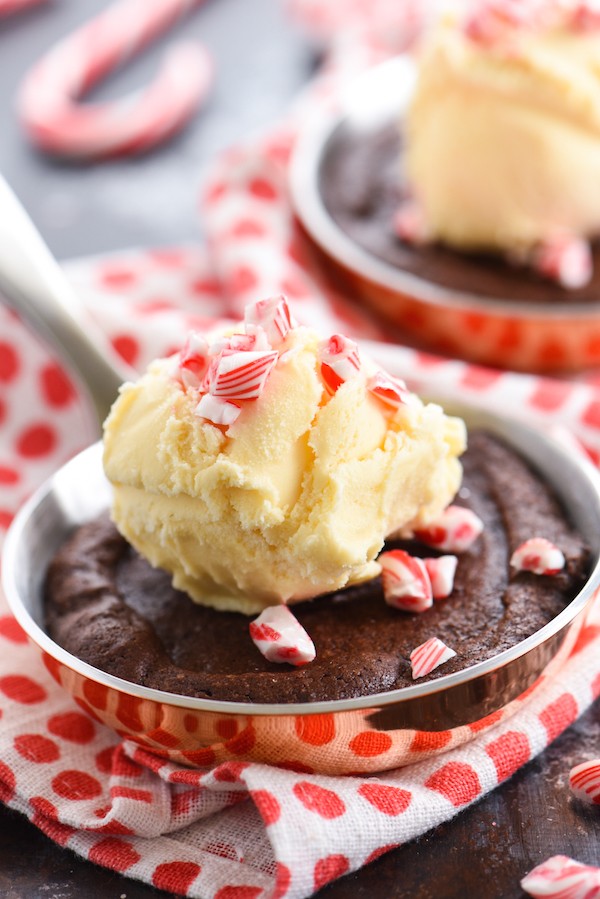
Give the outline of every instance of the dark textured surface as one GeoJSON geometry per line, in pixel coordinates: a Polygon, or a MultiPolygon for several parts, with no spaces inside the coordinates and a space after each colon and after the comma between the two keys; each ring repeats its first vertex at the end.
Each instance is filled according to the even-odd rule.
{"type": "Polygon", "coordinates": [[[401,177],[401,144],[399,130],[394,126],[387,126],[376,132],[356,132],[340,130],[330,145],[322,167],[320,185],[325,205],[342,230],[354,241],[373,255],[406,272],[455,291],[516,302],[526,301],[540,304],[579,303],[595,303],[600,296],[600,247],[594,248],[594,273],[590,282],[582,289],[568,290],[555,283],[541,278],[529,269],[509,265],[500,258],[489,255],[462,254],[439,245],[411,246],[399,240],[394,233],[393,220],[401,201],[407,195],[401,177]]]}
{"type": "MultiPolygon", "coordinates": [[[[247,616],[196,606],[183,594],[172,589],[168,575],[149,566],[127,547],[107,518],[83,526],[60,551],[49,570],[47,611],[50,635],[74,655],[112,674],[152,687],[195,696],[238,701],[281,702],[338,699],[379,692],[413,684],[409,660],[410,650],[436,635],[458,654],[423,680],[432,679],[483,660],[519,642],[547,623],[576,595],[586,573],[587,557],[580,540],[570,531],[553,497],[526,464],[507,447],[482,432],[471,434],[464,463],[463,503],[482,518],[485,530],[471,548],[460,556],[452,595],[421,614],[404,613],[385,605],[379,579],[293,608],[295,614],[311,636],[318,652],[315,662],[300,668],[266,662],[249,639],[247,616]],[[509,560],[514,549],[531,536],[544,536],[559,546],[568,561],[564,572],[550,578],[510,571],[509,560]]],[[[434,555],[427,547],[406,546],[411,551],[434,555]]]]}

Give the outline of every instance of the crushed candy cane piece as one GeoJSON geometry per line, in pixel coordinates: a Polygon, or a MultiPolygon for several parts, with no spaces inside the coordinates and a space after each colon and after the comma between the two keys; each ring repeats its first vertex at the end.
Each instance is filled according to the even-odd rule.
{"type": "Polygon", "coordinates": [[[330,394],[334,394],[342,384],[360,373],[361,369],[361,364],[357,344],[352,340],[342,335],[333,335],[327,340],[320,343],[318,355],[321,365],[321,374],[326,387],[330,394]]]}
{"type": "Polygon", "coordinates": [[[574,8],[571,13],[570,24],[573,29],[578,31],[585,32],[597,30],[600,26],[600,6],[596,0],[583,0],[583,2],[576,3],[574,8]]]}
{"type": "Polygon", "coordinates": [[[458,560],[457,556],[453,555],[445,555],[435,558],[425,558],[423,561],[431,582],[432,592],[434,600],[447,598],[452,593],[458,560]]]}
{"type": "Polygon", "coordinates": [[[521,886],[523,890],[535,899],[542,899],[542,897],[556,897],[556,899],[600,899],[600,869],[580,863],[566,856],[556,855],[548,859],[530,871],[521,881],[521,886]]]}
{"type": "Polygon", "coordinates": [[[411,395],[404,381],[394,377],[381,370],[379,370],[367,380],[367,389],[381,401],[394,408],[398,408],[410,401],[411,395]]]}
{"type": "Polygon", "coordinates": [[[514,32],[535,27],[538,23],[540,8],[540,3],[535,0],[526,2],[522,0],[480,0],[475,5],[465,21],[464,28],[465,35],[471,40],[487,47],[505,39],[514,32]]]}
{"type": "Polygon", "coordinates": [[[457,654],[437,637],[433,637],[414,649],[410,654],[410,659],[413,679],[417,679],[426,675],[457,654]]]}
{"type": "Polygon", "coordinates": [[[181,380],[186,388],[200,389],[209,364],[209,346],[206,337],[197,332],[191,332],[188,336],[186,342],[179,355],[179,367],[181,380]]]}
{"type": "Polygon", "coordinates": [[[194,414],[211,422],[216,425],[221,425],[228,426],[234,423],[242,409],[236,404],[209,394],[204,394],[195,409],[194,414]]]}
{"type": "Polygon", "coordinates": [[[427,526],[414,530],[414,536],[423,543],[445,552],[458,553],[465,551],[473,544],[484,528],[483,522],[474,512],[461,506],[449,505],[438,518],[431,522],[427,526]]]}
{"type": "Polygon", "coordinates": [[[246,332],[251,333],[251,329],[256,326],[260,326],[265,332],[272,346],[277,346],[283,341],[290,330],[298,325],[292,315],[287,302],[283,296],[279,296],[257,301],[246,306],[245,311],[246,332]]]}
{"type": "Polygon", "coordinates": [[[422,210],[419,204],[414,201],[409,200],[403,202],[395,214],[393,220],[393,228],[394,232],[399,239],[408,244],[415,245],[421,245],[427,243],[430,237],[422,210]]]}
{"type": "Polygon", "coordinates": [[[593,270],[593,263],[590,245],[586,240],[569,236],[561,236],[543,244],[533,253],[532,264],[535,270],[545,277],[555,281],[567,289],[578,289],[589,283],[593,270]]]}
{"type": "Polygon", "coordinates": [[[572,768],[569,775],[569,782],[570,788],[576,798],[590,804],[600,805],[600,759],[595,759],[582,763],[572,768]]]}
{"type": "Polygon", "coordinates": [[[225,351],[219,356],[214,372],[211,376],[209,386],[209,392],[215,396],[233,399],[254,399],[260,396],[267,380],[279,356],[276,351],[249,351],[229,352],[225,351]]]}
{"type": "Polygon", "coordinates": [[[268,661],[280,663],[288,663],[297,666],[304,665],[314,660],[316,653],[314,644],[306,631],[291,612],[287,606],[282,604],[269,607],[263,610],[257,618],[249,624],[250,636],[261,653],[268,661]]]}
{"type": "Polygon", "coordinates": [[[560,549],[543,537],[534,537],[521,544],[513,553],[510,560],[510,565],[519,571],[528,571],[538,575],[555,575],[564,568],[565,562],[564,556],[560,549]]]}
{"type": "Polygon", "coordinates": [[[425,566],[422,560],[411,556],[403,550],[391,550],[381,554],[378,559],[382,569],[382,582],[385,602],[392,607],[409,612],[424,612],[433,605],[433,598],[431,582],[425,566]]]}

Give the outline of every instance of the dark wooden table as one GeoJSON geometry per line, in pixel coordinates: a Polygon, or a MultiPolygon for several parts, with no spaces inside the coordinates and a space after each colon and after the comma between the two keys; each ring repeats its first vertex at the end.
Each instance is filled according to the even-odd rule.
{"type": "MultiPolygon", "coordinates": [[[[282,113],[290,98],[310,73],[313,53],[304,40],[286,22],[277,0],[211,0],[176,31],[201,37],[215,54],[218,75],[215,91],[206,109],[175,141],[143,158],[88,166],[72,166],[47,160],[28,147],[19,130],[13,111],[14,92],[25,70],[52,41],[106,5],[100,0],[58,0],[0,23],[0,167],[24,201],[55,253],[61,258],[108,251],[134,245],[163,245],[198,240],[202,228],[196,217],[196,188],[206,164],[218,150],[282,113]]],[[[331,899],[445,899],[451,897],[509,899],[521,896],[519,880],[534,864],[555,853],[568,854],[584,862],[600,864],[600,809],[588,810],[571,801],[566,784],[570,766],[600,752],[600,711],[597,707],[501,788],[447,824],[322,890],[321,896],[331,899]]],[[[80,899],[86,897],[149,899],[167,894],[97,867],[54,845],[24,818],[0,805],[0,895],[6,899],[80,899]]],[[[148,79],[156,66],[164,39],[97,92],[97,97],[120,93],[148,79]]]]}

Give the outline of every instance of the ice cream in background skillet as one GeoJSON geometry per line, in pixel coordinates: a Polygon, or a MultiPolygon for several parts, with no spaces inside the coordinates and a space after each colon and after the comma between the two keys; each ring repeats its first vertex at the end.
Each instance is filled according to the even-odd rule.
{"type": "Polygon", "coordinates": [[[591,258],[587,240],[600,234],[600,5],[572,0],[481,0],[461,5],[443,16],[424,44],[419,59],[416,89],[406,123],[406,170],[415,205],[399,217],[400,229],[406,226],[421,240],[440,241],[460,250],[492,250],[529,264],[568,287],[579,287],[591,277],[591,258]]]}
{"type": "Polygon", "coordinates": [[[282,297],[256,303],[247,308],[245,321],[224,334],[191,335],[182,353],[153,363],[139,381],[124,385],[105,425],[104,469],[115,490],[111,515],[122,534],[151,563],[172,573],[174,585],[201,604],[253,614],[277,603],[292,603],[374,577],[381,570],[377,558],[386,536],[399,531],[410,532],[436,518],[453,498],[462,480],[459,458],[466,445],[464,422],[445,415],[438,405],[424,403],[360,352],[354,342],[338,334],[326,338],[294,322],[282,297]]]}

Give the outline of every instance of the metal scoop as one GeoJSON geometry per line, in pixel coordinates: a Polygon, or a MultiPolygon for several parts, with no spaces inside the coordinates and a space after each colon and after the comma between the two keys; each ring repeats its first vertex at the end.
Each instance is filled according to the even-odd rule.
{"type": "Polygon", "coordinates": [[[135,377],[135,373],[115,352],[105,337],[84,314],[72,287],[23,207],[5,180],[0,175],[0,293],[18,312],[23,314],[43,337],[53,344],[92,400],[99,422],[104,420],[122,382],[135,377]]]}

